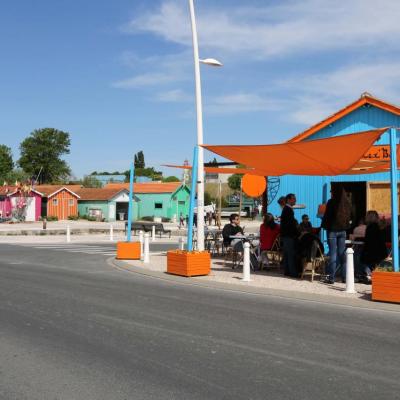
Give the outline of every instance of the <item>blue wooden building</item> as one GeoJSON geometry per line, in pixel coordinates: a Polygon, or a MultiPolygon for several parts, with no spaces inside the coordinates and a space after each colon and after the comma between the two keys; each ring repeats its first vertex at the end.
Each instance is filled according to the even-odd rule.
{"type": "MultiPolygon", "coordinates": [[[[357,223],[359,218],[363,217],[367,210],[374,209],[383,214],[390,214],[390,200],[389,173],[378,173],[374,174],[350,175],[327,177],[293,176],[289,175],[280,177],[280,183],[276,196],[268,207],[268,211],[276,215],[280,215],[280,209],[277,203],[278,197],[295,192],[298,204],[304,204],[306,208],[295,210],[296,218],[300,219],[302,214],[308,214],[314,226],[319,226],[321,221],[317,216],[319,204],[325,203],[330,196],[330,189],[332,185],[342,185],[350,197],[353,205],[353,212],[355,216],[353,223],[357,223]]],[[[385,127],[400,127],[400,108],[373,97],[365,92],[359,99],[289,140],[291,142],[320,139],[385,127]]],[[[389,134],[385,133],[366,156],[377,158],[383,158],[388,157],[389,134]]]]}

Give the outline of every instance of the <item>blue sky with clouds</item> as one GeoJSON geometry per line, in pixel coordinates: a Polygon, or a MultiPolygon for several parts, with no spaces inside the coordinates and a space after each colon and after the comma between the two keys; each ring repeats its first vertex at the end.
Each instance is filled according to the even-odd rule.
{"type": "MultiPolygon", "coordinates": [[[[0,15],[0,142],[11,147],[17,160],[19,143],[35,128],[52,127],[70,132],[72,141],[71,153],[67,158],[75,175],[79,177],[94,170],[126,170],[135,151],[143,150],[148,164],[158,166],[166,162],[180,163],[191,156],[196,137],[193,64],[188,0],[84,0],[20,0],[2,3],[0,15]]],[[[201,67],[204,115],[204,142],[213,144],[274,143],[285,140],[356,99],[365,91],[390,102],[400,104],[400,25],[398,21],[400,2],[396,0],[338,0],[334,2],[322,0],[283,1],[253,0],[195,0],[198,25],[200,56],[217,58],[225,64],[222,68],[201,67]]]]}

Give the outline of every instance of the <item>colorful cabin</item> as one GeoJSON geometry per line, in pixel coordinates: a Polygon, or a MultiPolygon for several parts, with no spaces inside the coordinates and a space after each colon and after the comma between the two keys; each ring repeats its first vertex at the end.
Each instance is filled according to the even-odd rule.
{"type": "MultiPolygon", "coordinates": [[[[371,174],[328,176],[321,177],[289,175],[280,177],[278,185],[275,184],[274,199],[268,199],[271,203],[267,210],[275,215],[280,215],[280,209],[277,203],[278,198],[289,193],[295,193],[299,204],[304,204],[306,208],[295,210],[296,218],[300,219],[302,214],[308,214],[313,225],[318,227],[322,221],[317,217],[319,204],[326,203],[330,196],[330,188],[335,185],[342,186],[346,191],[351,199],[354,212],[354,226],[358,223],[360,218],[364,217],[367,210],[373,209],[384,215],[390,214],[389,173],[377,173],[371,174]]],[[[358,100],[292,138],[287,142],[298,142],[332,137],[384,127],[400,127],[400,108],[373,97],[365,92],[358,100]]],[[[365,156],[374,158],[385,157],[389,143],[389,136],[386,132],[365,156]]]]}
{"type": "Polygon", "coordinates": [[[3,186],[0,190],[0,218],[7,218],[30,222],[39,221],[41,214],[41,208],[42,194],[28,186],[21,186],[3,186]]]}
{"type": "MultiPolygon", "coordinates": [[[[181,213],[185,218],[189,211],[189,203],[190,189],[185,185],[180,182],[170,182],[166,183],[152,182],[144,183],[134,183],[134,193],[140,201],[137,207],[137,216],[133,219],[140,219],[144,217],[154,217],[159,218],[178,219],[181,213]]],[[[107,188],[116,188],[129,190],[129,183],[121,184],[114,184],[110,183],[104,187],[107,188]]]]}
{"type": "Polygon", "coordinates": [[[62,186],[60,185],[42,185],[36,186],[35,190],[42,194],[42,198],[41,217],[55,217],[59,220],[66,220],[69,216],[78,217],[78,200],[80,197],[75,191],[79,189],[79,185],[62,186]]]}
{"type": "MultiPolygon", "coordinates": [[[[118,220],[126,220],[128,215],[129,193],[128,189],[110,188],[82,188],[77,191],[77,193],[80,197],[78,204],[78,211],[80,217],[84,216],[93,217],[97,220],[110,222],[118,220]]],[[[136,196],[134,196],[133,217],[135,221],[138,217],[138,202],[141,200],[136,196]]]]}

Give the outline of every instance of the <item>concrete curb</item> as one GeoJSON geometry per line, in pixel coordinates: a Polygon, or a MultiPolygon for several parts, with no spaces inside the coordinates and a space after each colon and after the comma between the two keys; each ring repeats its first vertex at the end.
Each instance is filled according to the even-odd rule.
{"type": "Polygon", "coordinates": [[[139,266],[131,266],[123,261],[110,258],[107,263],[115,268],[144,276],[186,285],[204,287],[202,288],[216,289],[234,292],[239,292],[247,294],[267,296],[279,297],[287,299],[327,304],[328,305],[333,305],[372,310],[393,312],[400,313],[400,306],[396,304],[386,303],[372,302],[369,296],[365,299],[356,299],[342,298],[335,296],[305,293],[303,292],[265,288],[245,286],[244,282],[242,288],[228,283],[210,281],[204,282],[198,277],[187,278],[168,274],[164,272],[155,271],[151,271],[139,266]]]}

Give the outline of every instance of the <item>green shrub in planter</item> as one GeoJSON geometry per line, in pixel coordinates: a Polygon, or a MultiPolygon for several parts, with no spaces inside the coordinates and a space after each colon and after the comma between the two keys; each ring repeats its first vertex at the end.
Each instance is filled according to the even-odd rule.
{"type": "Polygon", "coordinates": [[[392,262],[388,260],[383,260],[377,267],[376,265],[375,271],[380,272],[394,272],[392,262]]]}
{"type": "Polygon", "coordinates": [[[70,215],[69,217],[68,215],[68,220],[71,220],[76,221],[80,218],[78,216],[74,215],[70,215]]]}

